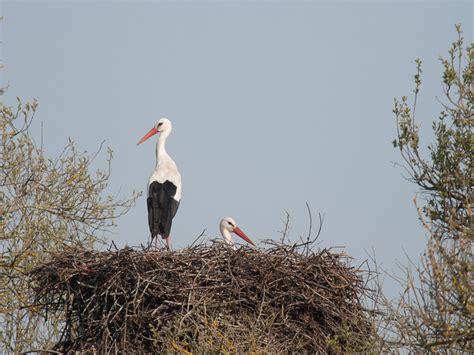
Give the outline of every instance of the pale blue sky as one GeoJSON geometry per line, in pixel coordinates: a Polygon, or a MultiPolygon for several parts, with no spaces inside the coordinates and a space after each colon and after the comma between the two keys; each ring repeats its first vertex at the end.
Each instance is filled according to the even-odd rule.
{"type": "MultiPolygon", "coordinates": [[[[415,187],[402,178],[400,169],[392,165],[400,161],[399,154],[391,145],[396,130],[392,111],[393,97],[411,94],[415,57],[424,60],[424,79],[418,112],[424,131],[429,132],[431,121],[439,110],[435,97],[441,93],[439,55],[444,55],[455,37],[454,23],[463,23],[466,41],[472,41],[473,10],[471,2],[303,2],[293,1],[237,2],[77,2],[3,1],[1,10],[5,19],[1,24],[3,69],[2,82],[11,84],[5,100],[14,104],[14,97],[37,98],[40,102],[35,128],[43,121],[45,148],[52,154],[57,154],[71,136],[83,150],[94,151],[103,139],[115,152],[110,192],[144,190],[154,164],[155,140],[138,147],[136,143],[162,115],[171,118],[175,128],[168,142],[168,151],[177,163],[183,178],[183,198],[173,226],[172,236],[175,249],[187,245],[206,227],[209,235],[217,236],[220,217],[232,215],[252,239],[278,238],[286,210],[292,215],[293,237],[307,232],[306,200],[312,206],[313,214],[324,213],[325,221],[320,240],[322,247],[342,246],[359,260],[366,259],[366,251],[374,248],[380,261],[389,268],[404,257],[404,248],[412,257],[421,252],[425,241],[412,202],[415,187]]],[[[148,236],[146,202],[143,196],[135,208],[120,220],[112,238],[120,245],[146,243],[148,236]]]]}

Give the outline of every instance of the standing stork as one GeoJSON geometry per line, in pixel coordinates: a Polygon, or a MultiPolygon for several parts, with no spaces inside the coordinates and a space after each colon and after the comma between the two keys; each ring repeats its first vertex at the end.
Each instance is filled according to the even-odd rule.
{"type": "Polygon", "coordinates": [[[172,125],[170,120],[166,118],[161,118],[157,123],[137,144],[138,145],[142,143],[154,135],[159,133],[156,148],[156,167],[149,179],[147,200],[149,229],[151,234],[151,244],[160,235],[166,242],[167,249],[171,250],[170,235],[172,220],[176,213],[181,200],[181,176],[174,161],[168,154],[165,147],[166,140],[172,131],[172,125]]]}
{"type": "Polygon", "coordinates": [[[234,219],[230,217],[224,217],[220,222],[220,232],[223,237],[225,242],[233,248],[235,249],[235,244],[231,235],[231,233],[234,233],[255,247],[255,244],[237,225],[234,219]]]}

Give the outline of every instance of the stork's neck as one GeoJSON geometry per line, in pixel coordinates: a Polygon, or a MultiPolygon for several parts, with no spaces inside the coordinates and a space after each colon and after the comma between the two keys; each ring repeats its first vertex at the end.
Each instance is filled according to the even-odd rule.
{"type": "Polygon", "coordinates": [[[231,246],[235,249],[235,247],[233,239],[229,230],[222,228],[221,231],[221,233],[224,239],[225,243],[231,246]]]}
{"type": "Polygon", "coordinates": [[[156,168],[157,168],[162,164],[167,162],[171,160],[171,158],[168,154],[166,150],[166,141],[170,133],[170,131],[164,131],[159,135],[156,147],[156,168]]]}

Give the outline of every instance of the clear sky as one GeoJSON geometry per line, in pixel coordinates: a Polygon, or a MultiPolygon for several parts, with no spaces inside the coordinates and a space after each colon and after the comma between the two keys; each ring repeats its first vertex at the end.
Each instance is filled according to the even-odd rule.
{"type": "MultiPolygon", "coordinates": [[[[71,136],[82,150],[95,151],[103,139],[115,152],[110,193],[144,190],[155,163],[155,141],[151,140],[137,148],[136,143],[161,116],[169,117],[175,126],[166,148],[177,163],[183,178],[183,198],[173,226],[172,236],[174,248],[186,247],[205,227],[209,236],[218,236],[218,220],[227,215],[234,217],[244,231],[255,240],[279,238],[286,210],[292,215],[293,237],[307,234],[308,222],[305,201],[309,203],[315,216],[320,211],[325,217],[320,243],[322,247],[346,246],[346,251],[362,261],[373,247],[384,266],[392,269],[398,260],[405,261],[404,253],[414,257],[422,251],[424,239],[412,201],[416,188],[404,179],[400,168],[392,164],[401,160],[391,143],[395,135],[395,124],[392,112],[393,97],[412,93],[415,57],[424,60],[424,78],[418,111],[423,131],[427,133],[439,109],[435,96],[441,94],[441,66],[437,58],[445,54],[456,36],[453,24],[462,23],[467,41],[473,41],[473,4],[469,1],[365,2],[273,1],[80,2],[2,1],[1,54],[5,67],[1,73],[3,85],[10,83],[9,91],[3,98],[13,104],[16,95],[26,99],[37,98],[40,104],[34,129],[43,121],[45,147],[50,154],[57,154],[71,136]]],[[[118,222],[118,227],[111,236],[118,245],[146,243],[148,236],[146,202],[143,196],[135,208],[118,222]]]]}

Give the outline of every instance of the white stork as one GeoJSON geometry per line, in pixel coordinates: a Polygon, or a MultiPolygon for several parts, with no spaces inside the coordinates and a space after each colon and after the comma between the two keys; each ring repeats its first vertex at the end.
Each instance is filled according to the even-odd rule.
{"type": "Polygon", "coordinates": [[[225,217],[220,222],[220,232],[224,239],[225,243],[235,248],[235,244],[231,235],[231,233],[234,233],[255,247],[255,244],[237,225],[234,219],[230,217],[225,217]]]}
{"type": "Polygon", "coordinates": [[[166,242],[166,246],[169,251],[171,247],[170,235],[172,220],[176,213],[181,199],[181,176],[174,161],[168,154],[165,147],[166,140],[172,131],[172,125],[170,120],[166,118],[161,118],[157,123],[137,144],[138,145],[142,143],[154,135],[159,133],[156,149],[156,167],[149,179],[147,200],[149,229],[151,234],[151,242],[160,235],[166,242]]]}

